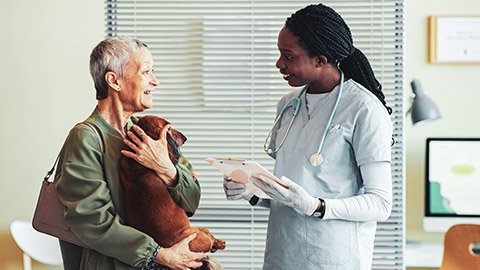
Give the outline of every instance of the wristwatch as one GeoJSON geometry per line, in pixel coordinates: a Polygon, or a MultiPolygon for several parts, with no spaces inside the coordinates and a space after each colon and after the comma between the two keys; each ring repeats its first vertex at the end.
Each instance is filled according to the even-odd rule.
{"type": "Polygon", "coordinates": [[[249,204],[252,206],[254,206],[258,203],[259,199],[259,197],[255,195],[254,194],[250,200],[249,199],[249,204]]]}
{"type": "Polygon", "coordinates": [[[318,217],[319,219],[323,219],[325,212],[325,201],[323,199],[319,198],[318,198],[320,202],[320,207],[316,210],[315,211],[312,215],[314,217],[318,217]]]}

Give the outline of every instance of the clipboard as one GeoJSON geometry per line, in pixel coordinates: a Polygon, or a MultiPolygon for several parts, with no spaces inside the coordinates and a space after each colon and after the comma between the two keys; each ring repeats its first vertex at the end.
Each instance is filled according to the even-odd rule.
{"type": "Polygon", "coordinates": [[[248,161],[244,159],[224,158],[206,158],[205,160],[219,170],[225,175],[229,177],[234,181],[240,183],[244,183],[249,191],[259,196],[266,196],[261,190],[248,180],[254,175],[261,175],[268,178],[273,180],[281,186],[287,189],[289,188],[280,180],[269,171],[262,166],[258,163],[253,161],[248,161]]]}

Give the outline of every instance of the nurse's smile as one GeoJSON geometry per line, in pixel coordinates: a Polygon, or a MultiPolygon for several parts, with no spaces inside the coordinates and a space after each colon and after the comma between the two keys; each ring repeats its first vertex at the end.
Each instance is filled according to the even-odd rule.
{"type": "Polygon", "coordinates": [[[282,72],[284,80],[288,81],[289,80],[295,75],[291,73],[287,74],[283,74],[282,72]]]}

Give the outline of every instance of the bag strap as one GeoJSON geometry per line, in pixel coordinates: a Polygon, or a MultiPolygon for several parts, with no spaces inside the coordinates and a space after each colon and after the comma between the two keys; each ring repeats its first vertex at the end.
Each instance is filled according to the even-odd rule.
{"type": "MultiPolygon", "coordinates": [[[[76,125],[78,125],[83,123],[84,124],[90,127],[95,133],[97,137],[100,147],[101,152],[103,155],[104,151],[104,147],[103,142],[97,129],[91,124],[87,122],[82,122],[76,125]]],[[[60,152],[57,156],[52,168],[48,171],[44,178],[44,181],[48,181],[51,176],[53,173],[58,162],[60,156],[60,152]]]]}
{"type": "Polygon", "coordinates": [[[104,146],[99,133],[97,129],[91,124],[87,122],[83,122],[81,123],[85,124],[91,128],[95,133],[97,137],[100,147],[101,152],[103,155],[104,151],[104,146]]]}

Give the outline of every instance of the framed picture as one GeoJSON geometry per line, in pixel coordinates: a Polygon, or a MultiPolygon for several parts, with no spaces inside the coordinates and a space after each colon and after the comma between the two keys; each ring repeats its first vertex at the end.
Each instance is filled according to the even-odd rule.
{"type": "Polygon", "coordinates": [[[429,63],[457,63],[480,64],[480,15],[476,16],[429,16],[427,21],[428,37],[428,55],[427,59],[429,63]]]}

